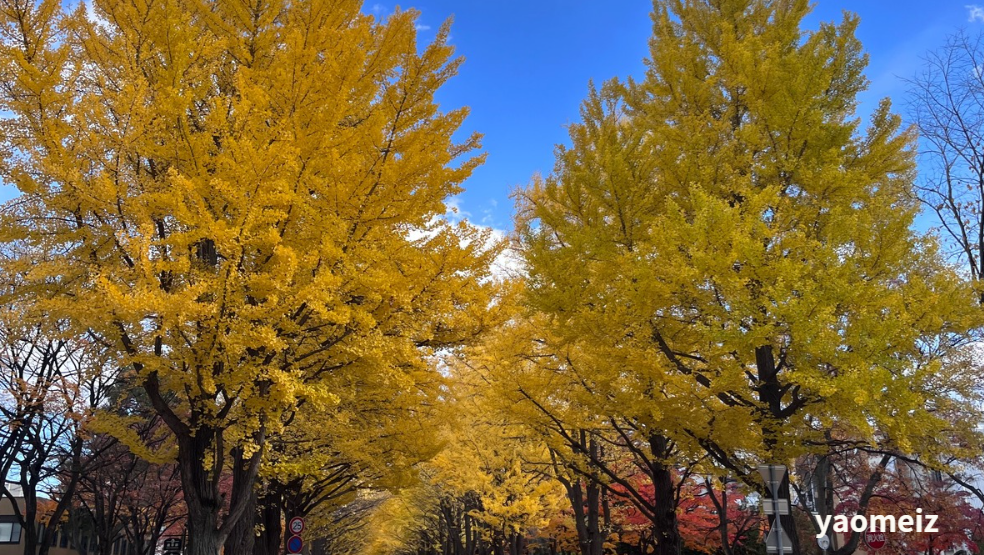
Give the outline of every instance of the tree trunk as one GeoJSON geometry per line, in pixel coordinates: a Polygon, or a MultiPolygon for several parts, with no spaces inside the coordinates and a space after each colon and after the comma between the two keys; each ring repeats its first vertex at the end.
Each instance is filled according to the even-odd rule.
{"type": "Polygon", "coordinates": [[[586,522],[584,497],[582,487],[582,481],[579,479],[570,480],[563,477],[558,477],[565,489],[572,508],[576,533],[578,538],[578,545],[580,549],[581,555],[590,555],[588,550],[589,540],[586,522]]]}
{"type": "Polygon", "coordinates": [[[653,516],[653,527],[655,548],[654,555],[679,555],[682,545],[675,512],[677,503],[675,487],[671,468],[664,463],[672,448],[668,438],[654,433],[650,438],[650,449],[653,455],[653,460],[650,464],[651,477],[654,489],[653,516]]]}
{"type": "MultiPolygon", "coordinates": [[[[185,555],[219,555],[222,546],[232,529],[246,513],[247,497],[248,490],[252,490],[259,468],[259,464],[265,441],[265,431],[262,427],[253,435],[257,450],[249,459],[243,479],[233,481],[230,495],[231,503],[220,526],[220,516],[225,504],[220,488],[224,462],[225,447],[223,440],[223,429],[203,424],[191,426],[183,422],[174,413],[161,395],[156,373],[152,373],[144,383],[144,388],[158,413],[174,434],[178,445],[178,463],[180,471],[182,489],[188,517],[188,549],[185,555]],[[206,460],[211,460],[208,469],[205,465],[206,460]]],[[[193,412],[190,421],[202,423],[204,416],[193,412]]]]}
{"type": "Polygon", "coordinates": [[[464,501],[465,505],[464,510],[463,520],[465,539],[464,555],[474,555],[475,550],[474,543],[474,537],[472,529],[471,517],[469,514],[469,499],[466,497],[464,501]]]}
{"type": "Polygon", "coordinates": [[[25,489],[24,494],[26,505],[26,509],[23,514],[23,520],[21,523],[23,530],[22,534],[25,541],[24,555],[32,555],[37,553],[39,549],[39,543],[44,544],[43,538],[49,538],[50,536],[47,529],[40,543],[38,536],[37,515],[36,508],[32,509],[32,504],[36,507],[36,499],[32,500],[33,495],[25,489]]]}
{"type": "Polygon", "coordinates": [[[447,525],[448,537],[448,547],[445,551],[451,555],[464,555],[464,546],[462,542],[461,531],[461,524],[455,514],[455,505],[457,500],[447,497],[441,499],[440,504],[441,510],[447,525]]]}
{"type": "Polygon", "coordinates": [[[259,500],[260,509],[259,516],[262,525],[262,529],[258,538],[254,543],[254,555],[278,555],[283,538],[282,515],[280,497],[277,493],[271,491],[264,494],[259,500]]]}
{"type": "MultiPolygon", "coordinates": [[[[773,453],[773,458],[782,458],[783,447],[780,443],[780,428],[785,418],[783,413],[782,400],[783,392],[779,382],[773,349],[771,345],[766,345],[755,348],[756,364],[758,375],[760,401],[766,405],[768,412],[761,422],[765,444],[768,452],[773,453]]],[[[791,512],[779,518],[783,530],[790,540],[793,555],[799,555],[801,551],[795,520],[791,512]]],[[[791,499],[788,474],[780,486],[779,499],[791,499]]],[[[770,531],[775,525],[776,515],[769,515],[770,531]]],[[[785,464],[785,460],[764,461],[768,464],[785,464]]]]}
{"type": "Polygon", "coordinates": [[[722,544],[722,555],[732,555],[733,550],[730,543],[728,534],[729,522],[727,511],[728,506],[727,483],[727,479],[722,479],[722,491],[720,501],[714,492],[714,483],[711,478],[705,478],[704,483],[709,497],[718,515],[718,531],[722,544]]]}
{"type": "MultiPolygon", "coordinates": [[[[210,476],[204,465],[207,455],[212,455],[213,443],[217,439],[215,431],[202,427],[192,436],[179,437],[179,446],[178,459],[181,472],[182,488],[188,513],[188,548],[187,555],[218,555],[223,542],[218,529],[218,518],[223,505],[219,490],[219,476],[210,476]]],[[[222,467],[216,464],[217,469],[222,467]]]]}
{"type": "Polygon", "coordinates": [[[217,512],[206,510],[200,510],[192,511],[189,506],[188,532],[189,536],[187,555],[216,555],[220,554],[221,539],[217,529],[217,512]]]}
{"type": "MultiPolygon", "coordinates": [[[[598,479],[592,479],[585,482],[587,506],[586,511],[587,520],[586,524],[588,536],[587,555],[603,555],[605,535],[602,533],[600,520],[601,516],[601,507],[602,487],[598,479]]],[[[599,460],[601,453],[596,438],[592,435],[589,440],[588,448],[592,459],[599,460]]]]}
{"type": "MultiPolygon", "coordinates": [[[[578,538],[578,545],[581,555],[602,555],[604,551],[605,534],[601,531],[601,518],[603,490],[598,478],[591,479],[569,478],[558,475],[558,479],[564,486],[574,514],[575,528],[578,538]]],[[[582,448],[587,450],[592,460],[597,460],[600,456],[599,447],[596,440],[593,436],[589,439],[585,430],[580,430],[578,439],[582,448]]]]}
{"type": "Polygon", "coordinates": [[[242,448],[238,447],[233,450],[233,496],[231,500],[233,506],[239,501],[245,502],[245,508],[242,515],[233,527],[225,543],[224,554],[248,554],[254,552],[255,532],[255,525],[257,518],[257,496],[252,477],[249,471],[249,460],[244,458],[242,448]]]}

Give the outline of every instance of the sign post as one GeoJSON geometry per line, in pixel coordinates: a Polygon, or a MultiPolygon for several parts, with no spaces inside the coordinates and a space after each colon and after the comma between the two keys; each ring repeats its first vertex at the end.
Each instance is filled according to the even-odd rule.
{"type": "Polygon", "coordinates": [[[298,554],[302,552],[303,548],[303,541],[300,535],[303,531],[305,526],[304,521],[302,517],[292,517],[288,523],[288,529],[292,535],[288,538],[286,547],[288,554],[298,554]]]}
{"type": "Polygon", "coordinates": [[[766,539],[766,553],[781,555],[788,553],[792,553],[793,549],[791,540],[782,528],[781,516],[790,514],[788,499],[780,499],[780,486],[787,473],[787,468],[783,465],[762,465],[757,468],[771,494],[771,499],[763,499],[763,508],[766,515],[774,515],[773,524],[766,539]]]}

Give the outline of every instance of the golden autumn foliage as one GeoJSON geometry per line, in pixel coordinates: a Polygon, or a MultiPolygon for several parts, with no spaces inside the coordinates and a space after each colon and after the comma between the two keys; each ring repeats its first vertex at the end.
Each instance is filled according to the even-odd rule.
{"type": "Polygon", "coordinates": [[[556,170],[519,193],[518,229],[529,274],[528,304],[538,321],[533,338],[556,362],[541,365],[539,396],[557,395],[556,381],[589,391],[589,395],[563,393],[570,400],[589,396],[589,414],[629,419],[676,442],[687,453],[705,452],[730,474],[746,478],[762,462],[786,463],[801,455],[827,450],[826,431],[836,424],[863,447],[895,453],[917,453],[932,465],[949,456],[969,456],[978,444],[977,365],[964,363],[969,332],[982,324],[971,286],[940,256],[935,241],[910,229],[918,209],[912,191],[914,138],[884,100],[864,127],[855,116],[856,96],[867,84],[862,74],[866,61],[855,35],[856,16],[808,33],[799,28],[810,7],[806,0],[693,2],[656,2],[647,73],[642,81],[608,82],[583,102],[582,121],[570,127],[571,147],[558,147],[556,170]]]}
{"type": "Polygon", "coordinates": [[[481,508],[472,515],[489,528],[485,535],[523,536],[545,526],[563,504],[563,492],[559,484],[551,477],[549,448],[538,434],[531,434],[529,429],[511,413],[505,399],[496,395],[482,375],[461,363],[454,365],[455,403],[449,407],[457,417],[445,429],[445,448],[427,465],[434,470],[432,479],[447,491],[460,497],[475,492],[481,508]]]}
{"type": "Polygon", "coordinates": [[[523,554],[534,540],[597,555],[623,548],[673,555],[716,530],[723,550],[740,535],[729,536],[727,501],[759,486],[756,465],[822,459],[847,446],[863,457],[903,458],[948,471],[980,455],[981,371],[973,340],[984,323],[978,287],[942,256],[935,237],[914,231],[915,135],[883,100],[865,124],[855,114],[865,66],[855,16],[805,32],[808,0],[655,0],[646,76],[592,88],[550,175],[517,192],[516,243],[524,278],[502,283],[490,269],[505,247],[481,227],[445,218],[448,201],[483,160],[478,135],[456,140],[468,109],[441,111],[434,95],[458,70],[446,23],[430,44],[418,44],[415,11],[370,16],[356,0],[96,0],[68,9],[58,0],[0,0],[0,112],[0,180],[20,193],[0,209],[0,303],[19,325],[84,345],[153,408],[153,442],[136,432],[144,413],[72,411],[63,392],[65,412],[92,431],[112,434],[135,456],[178,464],[192,555],[279,552],[285,518],[300,514],[348,553],[523,554]],[[724,485],[705,512],[714,478],[724,485]]]}
{"type": "Polygon", "coordinates": [[[555,520],[570,520],[563,510],[567,502],[559,482],[551,478],[549,452],[544,442],[520,423],[509,418],[504,407],[493,407],[503,399],[491,393],[485,380],[461,359],[448,359],[445,371],[449,379],[438,414],[440,419],[432,422],[428,432],[441,441],[442,448],[432,459],[417,465],[418,480],[382,502],[369,520],[370,541],[364,552],[376,554],[405,553],[440,549],[447,555],[465,555],[477,553],[523,553],[531,539],[540,538],[555,520]]]}
{"type": "Polygon", "coordinates": [[[951,343],[981,321],[969,286],[941,258],[932,239],[909,229],[917,209],[911,194],[913,136],[883,102],[865,130],[854,117],[855,96],[864,86],[864,58],[854,34],[856,17],[805,35],[798,28],[809,7],[806,1],[765,2],[732,0],[718,3],[658,2],[647,77],[641,82],[610,83],[585,100],[582,122],[571,127],[572,148],[560,148],[555,173],[521,193],[520,231],[530,274],[530,305],[551,317],[551,333],[593,355],[584,378],[628,397],[634,379],[636,403],[619,405],[638,414],[700,402],[705,418],[684,420],[667,410],[656,415],[666,429],[685,429],[731,453],[752,449],[783,461],[795,456],[836,420],[869,440],[882,436],[903,452],[951,425],[940,416],[955,403],[953,385],[967,385],[966,365],[943,364],[958,353],[951,343]]]}
{"type": "MultiPolygon", "coordinates": [[[[238,2],[95,0],[91,20],[82,5],[66,14],[58,1],[11,1],[0,6],[3,28],[0,50],[1,107],[14,115],[0,129],[3,152],[0,175],[21,192],[3,211],[0,240],[23,254],[5,262],[5,271],[23,276],[16,302],[27,302],[50,319],[63,319],[116,352],[178,440],[179,459],[188,463],[182,475],[191,517],[193,553],[212,553],[239,517],[236,505],[220,525],[217,481],[229,448],[240,448],[254,477],[267,436],[280,432],[294,410],[331,413],[344,398],[358,398],[364,387],[410,397],[434,372],[428,358],[434,350],[468,341],[484,327],[489,296],[488,265],[496,253],[487,234],[467,224],[444,221],[445,202],[482,159],[469,154],[479,146],[477,135],[457,144],[451,140],[467,110],[439,111],[432,94],[457,71],[445,24],[429,46],[416,43],[415,12],[398,12],[381,21],[360,12],[360,2],[345,0],[238,2]]],[[[345,417],[335,417],[324,424],[345,428],[345,417]]]]}

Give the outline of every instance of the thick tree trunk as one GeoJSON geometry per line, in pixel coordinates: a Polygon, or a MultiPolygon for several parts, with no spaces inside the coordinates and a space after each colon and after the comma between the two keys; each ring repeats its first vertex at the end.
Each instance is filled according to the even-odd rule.
{"type": "Polygon", "coordinates": [[[216,438],[215,433],[207,428],[201,428],[192,436],[178,437],[179,452],[178,456],[185,502],[188,510],[188,548],[187,555],[219,555],[223,539],[220,535],[218,527],[219,514],[223,505],[219,490],[219,477],[210,475],[204,465],[206,455],[210,455],[216,438]]]}
{"type": "Polygon", "coordinates": [[[675,512],[677,503],[676,492],[671,468],[664,463],[672,448],[668,438],[654,433],[650,438],[650,449],[653,455],[653,460],[650,464],[654,494],[653,526],[655,549],[654,555],[679,555],[682,545],[675,512]]]}
{"type": "MultiPolygon", "coordinates": [[[[767,451],[774,454],[779,453],[781,458],[782,447],[780,443],[780,429],[786,417],[783,411],[782,402],[783,391],[779,382],[773,349],[771,345],[756,347],[755,352],[759,386],[759,400],[767,406],[768,414],[762,419],[761,423],[767,451]]],[[[795,519],[791,513],[781,517],[780,522],[783,530],[790,540],[793,555],[799,555],[801,551],[795,519]]],[[[779,495],[780,499],[790,499],[790,493],[788,475],[780,487],[779,495]]],[[[775,525],[776,515],[769,515],[770,531],[775,525]]],[[[785,464],[785,461],[763,461],[767,464],[785,464]]]]}
{"type": "MultiPolygon", "coordinates": [[[[801,552],[796,522],[790,510],[790,514],[782,516],[780,522],[783,530],[790,541],[793,555],[799,555],[801,552]]],[[[790,499],[790,488],[788,474],[786,478],[781,484],[779,494],[779,499],[790,499]]],[[[770,515],[770,526],[774,526],[775,515],[770,515]]]]}
{"type": "Polygon", "coordinates": [[[524,539],[522,535],[517,533],[511,533],[509,540],[509,555],[522,555],[524,547],[524,539]]]}
{"type": "Polygon", "coordinates": [[[233,481],[230,495],[231,503],[220,526],[220,516],[226,504],[220,490],[224,461],[223,429],[200,423],[206,418],[193,412],[189,420],[200,424],[194,426],[186,424],[174,412],[161,395],[156,373],[151,373],[144,383],[144,388],[158,413],[176,437],[178,446],[178,464],[180,472],[183,497],[187,508],[188,522],[187,530],[189,534],[187,555],[219,555],[222,547],[231,530],[246,513],[247,490],[252,490],[259,468],[259,464],[265,440],[265,432],[262,427],[253,435],[257,449],[247,462],[247,469],[239,481],[233,481]],[[205,463],[211,461],[207,469],[205,463]]]}
{"type": "Polygon", "coordinates": [[[192,512],[189,507],[188,531],[189,537],[187,555],[219,555],[222,542],[217,529],[217,513],[207,510],[197,510],[192,512]]]}
{"type": "Polygon", "coordinates": [[[241,501],[245,503],[245,508],[242,515],[233,527],[225,543],[224,554],[249,554],[254,552],[255,534],[255,525],[257,518],[257,496],[253,478],[250,474],[249,460],[244,458],[242,449],[237,447],[233,452],[233,496],[231,500],[232,506],[241,501]]]}
{"type": "Polygon", "coordinates": [[[259,518],[263,528],[254,544],[254,555],[278,555],[283,539],[281,501],[280,497],[276,492],[270,491],[261,496],[259,500],[260,509],[259,518]]]}

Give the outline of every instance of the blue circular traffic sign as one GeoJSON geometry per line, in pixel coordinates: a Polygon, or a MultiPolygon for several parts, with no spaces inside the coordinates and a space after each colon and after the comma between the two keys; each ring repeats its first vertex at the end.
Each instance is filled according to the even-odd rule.
{"type": "Polygon", "coordinates": [[[288,539],[287,544],[287,552],[291,554],[297,554],[301,553],[303,545],[302,539],[298,536],[293,536],[288,539]]]}

